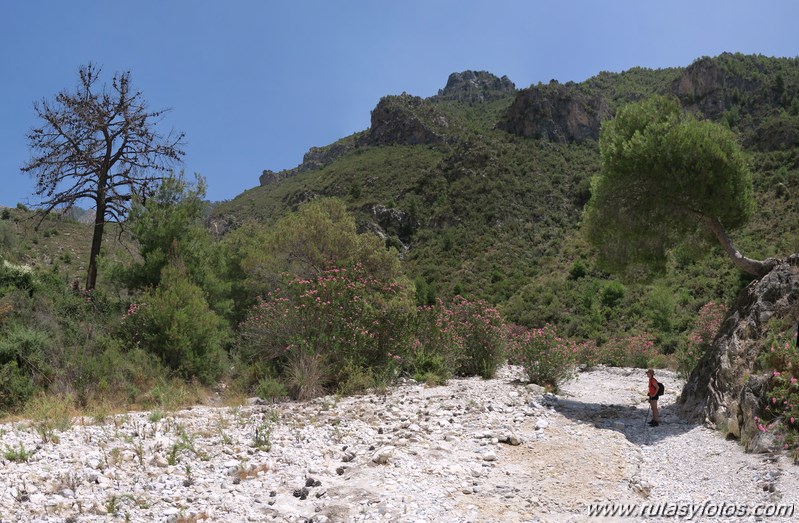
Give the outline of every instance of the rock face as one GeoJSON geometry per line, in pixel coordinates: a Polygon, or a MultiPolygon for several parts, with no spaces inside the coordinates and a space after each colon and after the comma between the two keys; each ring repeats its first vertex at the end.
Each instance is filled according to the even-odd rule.
{"type": "Polygon", "coordinates": [[[276,182],[281,180],[285,177],[284,172],[278,173],[277,173],[268,169],[264,170],[259,178],[259,183],[262,187],[276,182]]]}
{"type": "Polygon", "coordinates": [[[498,77],[486,71],[474,71],[468,70],[463,72],[451,74],[444,89],[439,90],[437,95],[430,99],[437,100],[451,100],[472,103],[478,103],[491,101],[515,93],[516,89],[514,83],[506,76],[498,77]]]}
{"type": "Polygon", "coordinates": [[[395,235],[405,244],[409,244],[412,235],[419,225],[415,218],[407,212],[394,208],[389,208],[380,204],[370,206],[369,211],[379,226],[386,234],[395,235]]]}
{"type": "Polygon", "coordinates": [[[710,58],[704,58],[696,61],[686,69],[679,79],[672,84],[672,92],[681,99],[683,105],[701,111],[707,118],[716,119],[733,106],[740,93],[756,90],[759,86],[755,81],[745,79],[720,66],[717,61],[710,58]]]}
{"type": "Polygon", "coordinates": [[[312,147],[304,154],[302,163],[295,168],[278,172],[274,172],[270,170],[264,170],[259,179],[260,186],[266,186],[283,180],[304,172],[322,168],[336,160],[338,158],[354,150],[357,146],[365,144],[356,140],[349,139],[345,139],[323,147],[312,147]]]}
{"type": "Polygon", "coordinates": [[[501,129],[520,136],[565,143],[570,142],[580,142],[598,138],[601,122],[610,117],[611,113],[609,106],[601,95],[591,95],[572,82],[564,85],[553,82],[548,85],[532,87],[520,91],[514,102],[497,125],[501,129]]]}
{"type": "Polygon", "coordinates": [[[316,169],[321,168],[331,163],[338,158],[350,152],[355,148],[355,143],[340,141],[323,147],[312,147],[307,151],[303,157],[303,162],[296,168],[292,171],[299,173],[316,169]]]}
{"type": "Polygon", "coordinates": [[[368,145],[404,145],[435,144],[444,141],[444,132],[449,125],[445,117],[434,109],[432,104],[419,97],[404,93],[398,96],[389,96],[382,98],[371,114],[371,124],[368,134],[368,145]]]}
{"type": "Polygon", "coordinates": [[[785,318],[796,314],[799,301],[799,255],[793,255],[761,279],[751,283],[741,294],[726,319],[713,343],[692,373],[685,385],[680,400],[682,412],[690,417],[716,426],[728,435],[742,440],[750,451],[768,450],[769,444],[754,436],[758,434],[754,418],[761,413],[765,399],[768,376],[756,370],[757,357],[765,347],[768,323],[771,318],[785,318]]]}

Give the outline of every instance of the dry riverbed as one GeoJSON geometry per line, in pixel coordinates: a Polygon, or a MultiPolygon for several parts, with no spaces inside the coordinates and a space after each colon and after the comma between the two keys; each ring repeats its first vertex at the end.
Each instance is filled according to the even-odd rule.
{"type": "MultiPolygon", "coordinates": [[[[655,429],[646,426],[645,377],[641,369],[597,369],[579,374],[555,396],[522,381],[519,368],[504,367],[495,380],[459,379],[439,388],[406,381],[384,394],[229,408],[202,406],[166,414],[131,413],[98,423],[89,419],[77,419],[71,429],[58,434],[58,443],[43,443],[40,434],[24,421],[0,426],[4,456],[0,478],[0,521],[68,522],[111,521],[315,521],[477,522],[668,521],[663,512],[671,503],[678,510],[725,503],[744,508],[770,504],[799,505],[796,467],[780,457],[744,454],[737,443],[723,440],[715,431],[680,420],[671,410],[682,383],[670,372],[658,373],[668,390],[661,402],[664,423],[655,429]],[[591,504],[628,504],[635,509],[662,507],[659,516],[590,517],[591,504]]],[[[798,516],[763,518],[741,513],[734,516],[694,516],[693,521],[795,521],[798,516]]]]}

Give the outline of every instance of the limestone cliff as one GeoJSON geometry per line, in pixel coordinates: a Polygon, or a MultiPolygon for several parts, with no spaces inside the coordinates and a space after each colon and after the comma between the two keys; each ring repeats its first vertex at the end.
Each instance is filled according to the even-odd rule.
{"type": "Polygon", "coordinates": [[[601,122],[611,116],[611,110],[602,95],[590,93],[579,85],[573,83],[563,84],[552,82],[547,85],[536,86],[520,91],[514,102],[497,125],[499,129],[521,136],[564,143],[577,142],[598,138],[601,122]]]}

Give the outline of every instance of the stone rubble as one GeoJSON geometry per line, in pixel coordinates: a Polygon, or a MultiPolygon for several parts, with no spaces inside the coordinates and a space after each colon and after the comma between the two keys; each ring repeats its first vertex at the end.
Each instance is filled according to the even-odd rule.
{"type": "MultiPolygon", "coordinates": [[[[504,366],[495,380],[453,379],[445,386],[431,388],[409,380],[385,393],[342,398],[330,396],[311,401],[223,408],[203,406],[166,414],[137,412],[116,416],[99,423],[89,418],[76,419],[72,428],[58,434],[58,443],[43,443],[38,431],[25,421],[1,424],[0,521],[45,522],[153,521],[170,523],[207,521],[370,522],[515,522],[613,521],[587,515],[590,503],[685,503],[795,504],[799,495],[796,468],[783,457],[745,454],[739,445],[704,427],[684,423],[670,411],[682,383],[671,373],[659,370],[658,377],[668,385],[667,394],[661,400],[663,424],[656,428],[646,427],[645,378],[641,370],[600,368],[581,373],[556,395],[521,380],[521,369],[504,366]]],[[[729,521],[760,521],[753,517],[729,521]]],[[[795,517],[767,521],[794,521],[795,517]]]]}

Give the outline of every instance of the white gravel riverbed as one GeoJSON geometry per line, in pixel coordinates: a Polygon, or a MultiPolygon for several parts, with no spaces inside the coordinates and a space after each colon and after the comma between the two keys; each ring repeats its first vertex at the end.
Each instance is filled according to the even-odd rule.
{"type": "Polygon", "coordinates": [[[76,419],[71,429],[58,434],[58,443],[43,443],[40,434],[25,421],[0,425],[4,455],[0,469],[0,522],[74,522],[117,521],[194,522],[201,521],[376,522],[669,521],[687,510],[693,511],[692,521],[798,521],[799,512],[783,517],[757,517],[753,511],[799,505],[798,468],[783,457],[745,454],[735,441],[726,441],[712,430],[681,421],[671,409],[682,383],[670,372],[657,373],[668,389],[661,401],[664,424],[655,428],[646,427],[645,377],[641,369],[598,369],[581,373],[556,395],[544,394],[542,388],[521,382],[519,368],[503,367],[495,380],[455,379],[445,386],[429,388],[411,381],[390,389],[386,394],[227,408],[204,406],[158,415],[142,412],[115,416],[99,424],[93,419],[76,419]],[[591,517],[591,506],[605,503],[608,510],[629,508],[630,516],[591,517]],[[29,455],[27,459],[11,459],[14,449],[29,455]]]}

